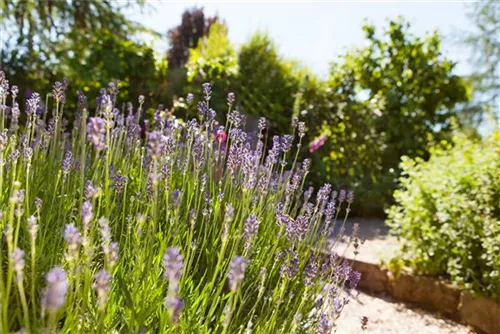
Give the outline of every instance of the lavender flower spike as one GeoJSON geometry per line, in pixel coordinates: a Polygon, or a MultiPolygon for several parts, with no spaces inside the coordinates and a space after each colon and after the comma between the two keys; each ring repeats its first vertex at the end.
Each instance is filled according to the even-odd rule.
{"type": "Polygon", "coordinates": [[[110,285],[111,279],[111,275],[105,270],[99,270],[94,277],[95,281],[92,286],[96,292],[98,297],[98,304],[100,311],[104,310],[108,300],[109,296],[110,285]]]}
{"type": "Polygon", "coordinates": [[[245,248],[247,249],[251,247],[254,238],[258,231],[259,223],[260,223],[255,214],[251,214],[246,221],[245,226],[245,248]]]}
{"type": "Polygon", "coordinates": [[[237,288],[244,278],[245,271],[246,267],[246,263],[244,258],[243,257],[235,256],[233,260],[230,265],[230,270],[228,278],[231,291],[233,292],[237,291],[237,288]]]}
{"type": "Polygon", "coordinates": [[[22,281],[24,276],[24,269],[25,265],[24,256],[24,251],[18,248],[16,248],[11,255],[11,259],[13,266],[13,268],[16,274],[16,281],[22,281]]]}
{"type": "Polygon", "coordinates": [[[97,151],[101,150],[105,148],[105,121],[101,118],[97,117],[93,117],[89,119],[88,128],[88,139],[94,146],[97,151]]]}
{"type": "Polygon", "coordinates": [[[164,276],[171,281],[178,281],[182,276],[182,272],[184,264],[183,263],[183,258],[178,247],[169,247],[163,257],[164,276]]]}
{"type": "Polygon", "coordinates": [[[42,314],[46,311],[53,313],[57,312],[64,304],[68,290],[68,278],[66,273],[59,265],[50,270],[46,277],[47,282],[47,286],[44,290],[42,294],[42,298],[41,302],[42,306],[42,314]]]}

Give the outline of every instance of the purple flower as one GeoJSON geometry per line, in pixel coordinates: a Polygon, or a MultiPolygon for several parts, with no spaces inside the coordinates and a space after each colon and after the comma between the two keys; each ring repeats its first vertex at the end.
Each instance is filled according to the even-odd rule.
{"type": "Polygon", "coordinates": [[[76,249],[80,246],[82,239],[81,241],[81,236],[79,231],[77,227],[73,224],[68,224],[65,226],[64,233],[64,238],[67,244],[70,249],[76,249]]]}
{"type": "Polygon", "coordinates": [[[303,240],[306,234],[309,223],[308,217],[304,216],[299,216],[295,219],[290,218],[288,221],[288,225],[286,227],[286,235],[288,239],[292,241],[296,241],[303,240]]]}
{"type": "Polygon", "coordinates": [[[98,191],[90,180],[87,180],[85,186],[84,193],[85,195],[85,199],[88,201],[92,199],[97,195],[98,191]]]}
{"type": "Polygon", "coordinates": [[[175,295],[168,295],[165,300],[165,306],[167,307],[170,317],[170,321],[175,324],[179,323],[179,319],[184,305],[182,299],[175,295]]]}
{"type": "Polygon", "coordinates": [[[1,134],[0,132],[0,153],[2,153],[6,148],[8,143],[8,139],[9,139],[6,132],[2,132],[1,134]]]}
{"type": "Polygon", "coordinates": [[[109,250],[108,263],[110,268],[114,267],[114,265],[118,262],[119,252],[119,246],[117,242],[112,242],[109,246],[109,250]]]}
{"type": "Polygon", "coordinates": [[[204,117],[208,115],[209,111],[209,107],[207,103],[208,102],[203,101],[199,101],[201,102],[198,102],[197,109],[198,114],[200,117],[204,117]]]}
{"type": "Polygon", "coordinates": [[[165,145],[165,141],[161,132],[156,131],[149,133],[148,140],[148,153],[153,159],[157,159],[164,153],[165,145]]]}
{"type": "Polygon", "coordinates": [[[35,114],[37,110],[40,105],[41,101],[40,95],[37,93],[32,93],[30,97],[28,98],[27,103],[26,114],[27,112],[28,117],[30,117],[35,114]]]}
{"type": "Polygon", "coordinates": [[[332,199],[327,205],[324,212],[326,221],[328,223],[332,221],[334,217],[336,208],[336,202],[333,200],[332,199]]]}
{"type": "Polygon", "coordinates": [[[92,286],[96,292],[98,297],[98,305],[100,310],[104,310],[108,300],[109,296],[109,292],[111,287],[110,282],[111,284],[111,276],[106,270],[102,269],[95,274],[94,278],[94,282],[92,286]]]}
{"type": "Polygon", "coordinates": [[[332,329],[333,327],[331,323],[328,319],[326,315],[327,314],[322,313],[320,316],[320,320],[318,321],[317,328],[317,333],[320,334],[331,334],[332,329]]]}
{"type": "Polygon", "coordinates": [[[58,311],[62,306],[65,302],[66,295],[68,291],[68,280],[67,275],[63,269],[59,265],[50,270],[46,276],[47,285],[42,294],[41,305],[42,303],[42,314],[45,310],[54,313],[58,311]]]}
{"type": "Polygon", "coordinates": [[[338,199],[340,203],[344,202],[346,199],[347,194],[346,190],[342,189],[341,189],[339,193],[338,199]]]}
{"type": "Polygon", "coordinates": [[[91,222],[93,218],[92,205],[90,202],[87,201],[82,204],[82,211],[81,215],[82,215],[83,226],[84,230],[88,231],[90,228],[90,222],[91,222]]]}
{"type": "Polygon", "coordinates": [[[61,82],[57,81],[53,86],[53,88],[52,92],[55,99],[57,103],[62,103],[64,104],[66,100],[65,90],[66,90],[67,85],[65,81],[61,82]]]}
{"type": "Polygon", "coordinates": [[[169,247],[163,257],[164,277],[168,279],[171,283],[173,281],[178,282],[182,276],[182,273],[184,265],[183,261],[183,257],[178,247],[169,247]]]}
{"type": "Polygon", "coordinates": [[[267,126],[267,122],[266,118],[262,117],[260,117],[258,123],[258,127],[259,131],[261,131],[265,130],[267,126]]]}
{"type": "Polygon", "coordinates": [[[205,96],[205,100],[208,101],[209,101],[211,97],[212,91],[210,83],[203,83],[202,86],[203,93],[205,96]]]}
{"type": "Polygon", "coordinates": [[[288,258],[289,256],[289,260],[281,266],[280,271],[280,276],[282,277],[286,277],[289,279],[293,279],[296,275],[298,273],[299,267],[299,260],[297,251],[293,251],[291,252],[287,252],[289,253],[288,258]]]}
{"type": "Polygon", "coordinates": [[[330,195],[332,187],[331,184],[324,184],[319,190],[317,196],[318,203],[319,202],[323,202],[327,200],[329,195],[330,195]]]}
{"type": "Polygon", "coordinates": [[[318,266],[316,263],[312,262],[311,262],[307,264],[304,269],[304,283],[309,286],[312,285],[317,276],[318,272],[318,266]]]}
{"type": "Polygon", "coordinates": [[[244,258],[236,255],[230,265],[230,270],[228,278],[231,291],[236,292],[239,285],[243,280],[244,278],[246,267],[246,263],[244,258]]]}
{"type": "Polygon", "coordinates": [[[281,148],[283,152],[288,152],[291,148],[293,140],[293,136],[291,135],[284,135],[281,139],[281,148]]]}
{"type": "Polygon", "coordinates": [[[97,151],[101,150],[105,148],[105,122],[102,118],[98,117],[93,117],[89,119],[87,132],[88,134],[88,139],[94,146],[97,151]]]}
{"type": "Polygon", "coordinates": [[[349,287],[349,288],[354,289],[356,288],[361,278],[361,273],[357,271],[351,270],[349,273],[347,282],[349,287]]]}
{"type": "Polygon", "coordinates": [[[175,189],[172,193],[170,197],[171,204],[173,208],[177,208],[180,204],[181,203],[181,199],[182,191],[178,189],[175,189]]]}
{"type": "Polygon", "coordinates": [[[229,94],[228,92],[227,99],[227,103],[230,107],[231,106],[234,104],[235,100],[235,93],[231,92],[229,94]]]}
{"type": "Polygon", "coordinates": [[[24,251],[18,248],[15,248],[15,249],[11,255],[11,259],[13,266],[13,268],[16,274],[16,280],[18,281],[22,281],[24,276],[24,269],[25,265],[24,256],[24,251]]]}
{"type": "Polygon", "coordinates": [[[349,190],[346,195],[346,201],[348,204],[352,204],[354,201],[354,192],[351,190],[349,190]]]}
{"type": "Polygon", "coordinates": [[[32,215],[27,219],[28,231],[30,234],[32,240],[34,240],[36,239],[39,227],[37,223],[37,219],[36,216],[32,215]]]}
{"type": "Polygon", "coordinates": [[[278,161],[278,157],[280,153],[281,149],[280,139],[279,136],[274,136],[273,139],[273,145],[271,149],[269,150],[268,155],[266,159],[266,165],[269,167],[277,163],[278,161]]]}
{"type": "Polygon", "coordinates": [[[245,248],[248,249],[251,247],[254,238],[258,231],[259,223],[260,223],[255,214],[251,214],[247,219],[245,225],[245,248]]]}
{"type": "Polygon", "coordinates": [[[186,97],[186,101],[188,105],[191,105],[193,101],[194,97],[195,96],[191,93],[188,93],[186,97]]]}
{"type": "Polygon", "coordinates": [[[299,122],[298,125],[299,137],[302,138],[305,134],[306,130],[306,126],[304,122],[299,122]]]}
{"type": "Polygon", "coordinates": [[[234,128],[238,128],[241,126],[242,122],[242,117],[238,110],[234,110],[228,115],[228,119],[231,124],[232,124],[234,128]]]}
{"type": "Polygon", "coordinates": [[[66,151],[64,157],[62,164],[62,171],[64,175],[68,174],[71,170],[73,164],[74,158],[73,160],[73,155],[71,151],[66,151]]]}

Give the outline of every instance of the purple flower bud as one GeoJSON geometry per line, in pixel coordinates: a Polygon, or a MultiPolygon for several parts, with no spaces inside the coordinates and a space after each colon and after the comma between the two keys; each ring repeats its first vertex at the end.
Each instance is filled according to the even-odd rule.
{"type": "Polygon", "coordinates": [[[346,197],[346,201],[348,204],[352,204],[354,201],[354,192],[351,190],[350,189],[347,193],[346,197]]]}
{"type": "Polygon", "coordinates": [[[64,238],[67,244],[69,249],[78,249],[82,241],[80,233],[78,229],[74,224],[68,224],[65,226],[64,233],[64,238]]]}
{"type": "Polygon", "coordinates": [[[211,97],[212,91],[210,83],[203,83],[202,86],[203,93],[205,96],[205,100],[208,101],[209,101],[211,97]]]}
{"type": "Polygon", "coordinates": [[[158,159],[164,152],[165,146],[165,142],[161,133],[161,132],[156,131],[149,133],[148,140],[148,154],[154,159],[158,159]]]}
{"type": "Polygon", "coordinates": [[[97,195],[98,191],[90,180],[87,180],[85,185],[85,189],[84,191],[85,195],[85,199],[88,201],[92,199],[97,195]]]}
{"type": "Polygon", "coordinates": [[[244,278],[245,273],[246,265],[245,259],[243,257],[235,256],[232,261],[230,265],[230,270],[228,278],[231,291],[236,292],[239,285],[242,281],[244,278]]]}
{"type": "Polygon", "coordinates": [[[305,216],[298,216],[295,220],[291,218],[288,220],[288,224],[286,227],[286,235],[288,239],[292,241],[296,241],[303,240],[306,234],[309,223],[308,218],[305,216]]]}
{"type": "Polygon", "coordinates": [[[92,220],[94,216],[92,210],[92,204],[89,202],[87,201],[83,203],[82,208],[82,216],[83,226],[84,230],[88,231],[90,228],[90,223],[92,220]]]}
{"type": "Polygon", "coordinates": [[[207,103],[208,102],[203,101],[199,101],[201,102],[198,102],[197,109],[198,114],[200,117],[204,117],[208,115],[209,111],[209,107],[207,103]]]}
{"type": "Polygon", "coordinates": [[[47,285],[42,294],[41,305],[42,303],[42,314],[46,311],[53,313],[57,312],[61,308],[65,302],[66,295],[68,291],[68,280],[67,275],[61,267],[57,266],[46,274],[47,285]]]}
{"type": "Polygon", "coordinates": [[[230,107],[231,106],[234,104],[235,100],[235,93],[231,92],[229,94],[228,92],[227,99],[227,103],[230,107]]]}
{"type": "Polygon", "coordinates": [[[331,334],[333,327],[331,323],[328,319],[326,315],[327,314],[322,313],[320,316],[320,318],[317,325],[317,333],[320,334],[331,334]]]}
{"type": "Polygon", "coordinates": [[[26,112],[28,116],[29,117],[30,117],[35,114],[37,110],[40,105],[41,101],[40,95],[37,93],[32,93],[30,97],[28,98],[27,103],[26,112]]]}
{"type": "Polygon", "coordinates": [[[257,233],[260,222],[255,214],[251,214],[247,219],[245,225],[245,248],[248,249],[250,248],[257,233]]]}
{"type": "Polygon", "coordinates": [[[184,305],[182,299],[174,295],[170,295],[166,297],[165,302],[165,306],[166,306],[170,316],[170,321],[176,325],[179,321],[180,316],[184,305]]]}
{"type": "Polygon", "coordinates": [[[319,190],[317,196],[318,203],[319,202],[323,202],[327,200],[329,195],[330,195],[332,187],[331,188],[331,184],[324,184],[319,190]]]}
{"type": "Polygon", "coordinates": [[[106,306],[109,296],[109,292],[111,287],[110,282],[111,284],[111,275],[107,271],[103,270],[98,271],[94,277],[94,282],[92,286],[96,292],[98,297],[98,306],[100,310],[104,310],[106,306]]]}
{"type": "Polygon", "coordinates": [[[37,219],[36,216],[32,215],[27,220],[28,230],[30,234],[32,240],[35,240],[37,236],[37,234],[39,227],[37,223],[37,219]]]}
{"type": "Polygon", "coordinates": [[[258,123],[258,129],[261,131],[265,130],[267,126],[267,122],[266,118],[262,117],[260,117],[258,123]]]}
{"type": "Polygon", "coordinates": [[[53,88],[52,92],[56,102],[64,104],[66,100],[65,89],[66,91],[66,86],[65,82],[61,82],[57,81],[53,86],[53,88]]]}
{"type": "Polygon", "coordinates": [[[284,135],[281,139],[281,148],[283,152],[288,152],[291,148],[293,140],[293,136],[291,135],[284,135]]]}
{"type": "Polygon", "coordinates": [[[305,123],[303,122],[299,122],[298,125],[299,137],[301,137],[301,138],[305,135],[306,129],[305,123]]]}
{"type": "Polygon", "coordinates": [[[361,273],[357,271],[351,270],[349,273],[348,279],[347,283],[348,283],[349,288],[354,289],[356,288],[361,278],[361,273]]]}
{"type": "Polygon", "coordinates": [[[192,104],[194,99],[194,95],[192,93],[188,93],[186,97],[186,101],[188,105],[191,105],[192,104]]]}
{"type": "Polygon", "coordinates": [[[6,132],[2,132],[1,134],[0,132],[0,153],[2,153],[6,148],[8,144],[8,137],[6,132]]]}
{"type": "Polygon", "coordinates": [[[347,196],[346,190],[342,189],[341,189],[339,193],[339,195],[338,199],[340,203],[344,202],[346,199],[346,194],[347,196]]]}
{"type": "Polygon", "coordinates": [[[178,247],[169,247],[163,257],[164,277],[168,279],[171,283],[173,281],[178,282],[182,276],[182,273],[184,265],[183,261],[183,257],[178,247]]]}
{"type": "Polygon", "coordinates": [[[312,285],[317,276],[318,272],[318,266],[316,263],[312,262],[311,262],[307,264],[304,269],[304,283],[309,286],[312,285]]]}
{"type": "Polygon", "coordinates": [[[112,242],[109,247],[109,251],[108,262],[110,268],[114,267],[117,262],[118,262],[119,252],[119,246],[117,242],[112,242]]]}
{"type": "Polygon", "coordinates": [[[71,170],[73,164],[74,158],[73,160],[73,155],[71,151],[66,151],[64,157],[62,164],[62,171],[64,175],[68,174],[71,170]]]}
{"type": "Polygon", "coordinates": [[[24,251],[18,248],[15,248],[15,249],[11,255],[11,260],[13,267],[14,270],[16,274],[16,280],[18,281],[22,281],[24,276],[24,269],[25,265],[24,256],[24,251]]]}
{"type": "Polygon", "coordinates": [[[88,139],[94,146],[97,151],[101,150],[105,148],[105,132],[106,134],[105,126],[105,122],[102,118],[98,117],[93,117],[89,119],[87,132],[88,134],[88,139]]]}

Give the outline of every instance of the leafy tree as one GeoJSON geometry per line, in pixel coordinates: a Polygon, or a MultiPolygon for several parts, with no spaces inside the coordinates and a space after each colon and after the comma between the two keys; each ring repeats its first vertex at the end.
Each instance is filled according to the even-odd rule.
{"type": "Polygon", "coordinates": [[[290,131],[290,126],[294,111],[295,99],[300,87],[301,79],[297,74],[298,64],[294,62],[286,61],[278,54],[278,50],[276,46],[267,34],[257,33],[252,37],[248,43],[242,46],[238,57],[239,71],[238,100],[241,111],[251,116],[263,115],[270,121],[272,133],[285,133],[290,131]]]}
{"type": "MultiPolygon", "coordinates": [[[[98,88],[115,79],[122,82],[122,98],[135,99],[137,95],[149,93],[154,88],[159,86],[152,82],[162,73],[156,73],[157,64],[151,48],[144,44],[134,40],[137,33],[145,30],[140,26],[128,21],[122,13],[125,8],[142,6],[143,0],[118,3],[110,0],[96,1],[67,0],[59,1],[46,1],[38,0],[28,1],[8,0],[2,3],[4,14],[1,25],[9,34],[1,53],[2,67],[14,84],[22,88],[21,95],[34,91],[44,94],[48,93],[47,88],[54,82],[63,78],[69,78],[70,87],[68,94],[75,94],[76,89],[96,95],[98,88]]],[[[66,107],[70,113],[74,104],[66,107]]],[[[77,101],[70,96],[67,101],[77,101]]]]}
{"type": "Polygon", "coordinates": [[[189,50],[197,47],[200,39],[208,34],[211,26],[217,19],[217,17],[206,18],[202,8],[194,8],[184,12],[182,16],[182,20],[180,25],[168,31],[167,33],[170,43],[170,47],[167,53],[167,59],[169,66],[167,77],[167,85],[166,96],[170,100],[174,99],[183,94],[187,81],[187,70],[185,66],[189,59],[189,50]]]}
{"type": "Polygon", "coordinates": [[[472,31],[466,32],[463,40],[470,48],[473,54],[471,60],[475,70],[469,78],[474,89],[474,105],[472,109],[476,113],[472,116],[481,116],[481,112],[487,111],[491,108],[495,109],[499,101],[500,93],[500,2],[492,0],[477,2],[471,5],[471,11],[469,15],[473,27],[472,31]]]}
{"type": "Polygon", "coordinates": [[[329,139],[322,150],[330,152],[320,165],[327,168],[326,176],[317,169],[316,175],[342,184],[349,184],[357,188],[362,200],[358,201],[367,213],[381,213],[383,202],[389,202],[398,172],[398,166],[401,156],[428,158],[428,148],[435,143],[450,137],[457,112],[454,108],[457,104],[468,100],[468,88],[462,78],[452,73],[455,64],[443,57],[440,50],[440,39],[436,32],[423,38],[414,36],[407,21],[398,20],[390,22],[383,36],[377,35],[374,27],[366,24],[363,28],[368,42],[366,46],[345,55],[340,63],[333,63],[323,106],[316,109],[313,118],[321,121],[313,129],[313,135],[327,134],[329,139]]]}
{"type": "Polygon", "coordinates": [[[170,47],[167,53],[167,59],[171,68],[179,68],[184,66],[187,62],[189,58],[189,50],[197,47],[200,39],[208,34],[211,24],[217,20],[217,17],[205,18],[205,16],[202,8],[193,8],[193,9],[185,11],[182,16],[182,20],[180,25],[168,31],[168,37],[170,41],[170,47]]]}
{"type": "Polygon", "coordinates": [[[194,48],[189,51],[189,60],[186,65],[187,73],[187,86],[184,93],[193,92],[198,92],[203,82],[211,82],[213,94],[209,104],[221,114],[227,108],[226,96],[234,87],[234,82],[238,72],[238,66],[236,53],[227,36],[227,25],[216,20],[211,26],[209,34],[194,48]]]}

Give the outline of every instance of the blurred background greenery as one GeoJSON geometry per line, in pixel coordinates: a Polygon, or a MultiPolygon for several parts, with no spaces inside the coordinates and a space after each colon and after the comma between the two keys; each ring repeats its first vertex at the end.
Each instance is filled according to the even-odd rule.
{"type": "Polygon", "coordinates": [[[249,125],[255,117],[263,115],[269,120],[271,134],[288,133],[293,118],[298,117],[308,123],[307,144],[319,139],[325,143],[311,152],[308,145],[303,146],[303,156],[311,156],[314,165],[309,181],[316,186],[328,181],[335,186],[354,189],[357,196],[355,214],[367,216],[384,216],[384,209],[391,205],[401,172],[399,164],[402,156],[428,161],[433,146],[453,143],[451,137],[459,131],[472,139],[481,137],[478,127],[496,106],[500,81],[498,74],[500,51],[500,5],[493,0],[474,4],[470,8],[472,32],[462,32],[460,42],[474,47],[475,71],[471,76],[458,76],[454,70],[456,64],[445,57],[441,49],[441,37],[437,32],[420,36],[415,35],[409,22],[400,17],[389,21],[383,30],[367,23],[362,26],[366,42],[363,47],[348,51],[331,64],[328,76],[320,78],[302,64],[284,57],[279,53],[277,44],[266,33],[258,32],[237,49],[228,38],[228,26],[222,17],[207,17],[201,8],[189,8],[183,13],[180,25],[166,32],[158,33],[128,19],[125,12],[145,7],[144,1],[115,2],[110,0],[92,1],[64,0],[4,0],[1,4],[3,37],[1,53],[1,66],[12,84],[20,86],[22,96],[28,96],[33,92],[48,93],[53,82],[67,77],[70,89],[65,109],[71,117],[71,111],[76,109],[76,91],[80,90],[89,97],[98,96],[100,88],[117,79],[121,85],[119,101],[135,101],[140,94],[146,96],[146,107],[155,109],[159,103],[170,107],[181,117],[185,117],[183,98],[189,92],[197,93],[202,82],[212,82],[214,94],[211,102],[222,121],[226,108],[226,94],[232,91],[236,92],[237,109],[249,116],[249,125]],[[169,39],[169,50],[161,56],[142,38],[146,35],[169,39]]]}

